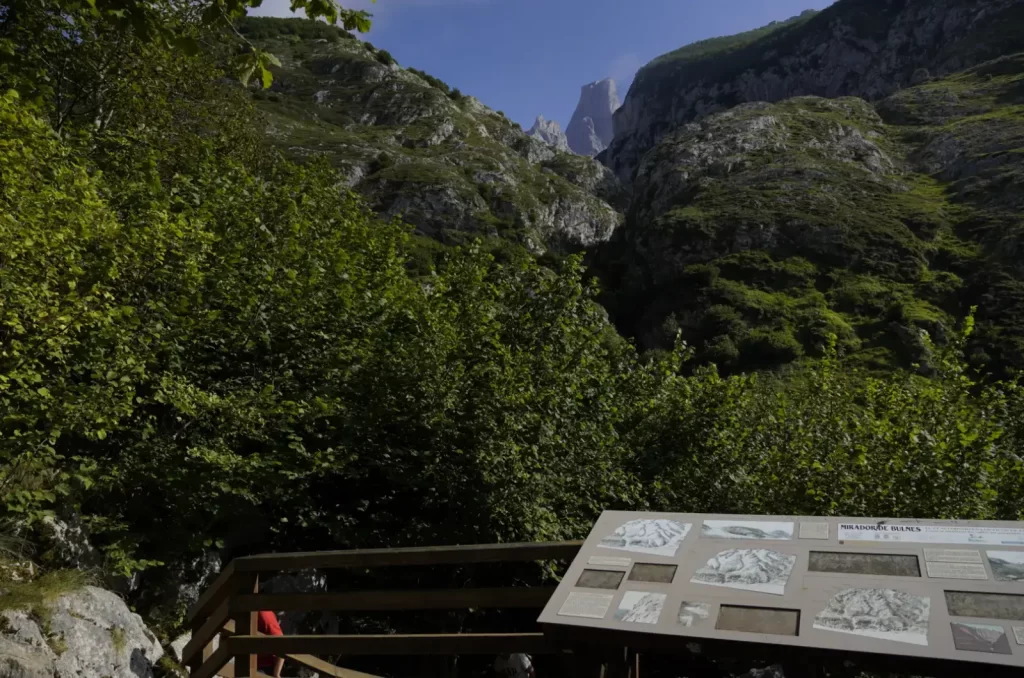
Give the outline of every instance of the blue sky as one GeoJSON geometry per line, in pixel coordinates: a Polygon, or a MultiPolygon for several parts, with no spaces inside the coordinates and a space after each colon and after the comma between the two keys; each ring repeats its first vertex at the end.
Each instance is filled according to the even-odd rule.
{"type": "MultiPolygon", "coordinates": [[[[374,14],[374,27],[364,39],[391,52],[402,65],[417,67],[476,97],[528,128],[539,113],[566,126],[576,105],[581,85],[607,77],[616,78],[622,100],[637,69],[657,56],[697,40],[744,31],[799,14],[802,10],[825,8],[834,0],[377,0],[341,0],[344,6],[366,8],[374,14]]],[[[251,14],[290,16],[288,0],[267,0],[251,14]]]]}

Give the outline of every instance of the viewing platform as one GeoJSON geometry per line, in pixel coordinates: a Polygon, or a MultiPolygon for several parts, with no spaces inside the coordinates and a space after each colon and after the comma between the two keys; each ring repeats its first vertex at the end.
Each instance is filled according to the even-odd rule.
{"type": "Polygon", "coordinates": [[[585,541],[449,546],[260,555],[234,559],[188,614],[193,636],[183,652],[192,677],[257,676],[256,654],[284,656],[327,677],[370,678],[374,676],[324,662],[316,657],[550,654],[561,675],[576,678],[639,678],[642,657],[674,656],[681,667],[694,658],[690,646],[699,644],[701,657],[739,657],[782,663],[787,678],[823,675],[824,668],[854,665],[859,669],[934,676],[1024,676],[1024,523],[1014,522],[616,512],[604,512],[585,541]],[[561,566],[560,585],[261,594],[259,581],[286,571],[487,565],[534,562],[561,566]],[[264,636],[256,631],[257,612],[373,612],[446,611],[538,609],[537,628],[526,632],[264,636]]]}

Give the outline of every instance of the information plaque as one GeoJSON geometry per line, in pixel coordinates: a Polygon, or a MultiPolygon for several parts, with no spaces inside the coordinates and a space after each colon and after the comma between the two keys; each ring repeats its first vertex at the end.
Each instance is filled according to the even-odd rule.
{"type": "Polygon", "coordinates": [[[646,645],[669,650],[699,641],[811,648],[821,651],[1024,668],[1024,522],[957,521],[618,512],[603,512],[539,619],[546,631],[563,641],[587,643],[597,638],[643,638],[646,645]]]}

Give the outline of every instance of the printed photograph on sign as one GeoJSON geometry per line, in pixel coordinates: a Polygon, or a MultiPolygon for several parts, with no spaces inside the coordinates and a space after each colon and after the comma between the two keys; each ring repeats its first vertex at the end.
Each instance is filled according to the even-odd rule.
{"type": "Polygon", "coordinates": [[[654,624],[658,622],[667,594],[646,592],[626,591],[614,616],[616,620],[623,622],[654,624]]]}
{"type": "Polygon", "coordinates": [[[763,540],[793,540],[794,522],[770,522],[727,520],[705,520],[702,526],[702,535],[706,537],[721,538],[763,540]]]}
{"type": "Polygon", "coordinates": [[[999,581],[1007,581],[1024,582],[1024,552],[996,551],[988,551],[987,556],[995,579],[999,581]]]}
{"type": "Polygon", "coordinates": [[[781,595],[785,595],[785,587],[791,573],[797,557],[767,549],[734,549],[718,553],[694,574],[690,582],[781,595]]]}
{"type": "Polygon", "coordinates": [[[927,635],[930,612],[930,599],[891,589],[870,589],[851,588],[842,591],[831,598],[825,609],[815,617],[813,625],[814,629],[853,634],[895,642],[928,645],[927,635]]]}
{"type": "Polygon", "coordinates": [[[599,545],[601,547],[669,557],[675,556],[680,544],[689,532],[691,525],[668,519],[634,519],[620,526],[610,535],[602,539],[599,545]]]}
{"type": "Polygon", "coordinates": [[[678,621],[682,626],[691,627],[699,620],[707,619],[710,615],[710,611],[711,605],[707,603],[697,603],[685,601],[681,603],[678,615],[678,621]]]}
{"type": "Polygon", "coordinates": [[[1003,627],[994,625],[953,622],[951,626],[956,650],[982,652],[1008,655],[1012,653],[1008,638],[1003,627]]]}
{"type": "Polygon", "coordinates": [[[611,605],[614,596],[610,594],[600,594],[594,593],[572,592],[567,597],[557,615],[598,619],[603,619],[611,605]]]}

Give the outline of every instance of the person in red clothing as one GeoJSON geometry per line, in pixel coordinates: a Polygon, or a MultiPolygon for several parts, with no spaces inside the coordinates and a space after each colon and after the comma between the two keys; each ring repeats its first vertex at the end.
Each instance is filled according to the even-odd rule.
{"type": "MultiPolygon", "coordinates": [[[[259,633],[272,636],[282,636],[283,633],[275,613],[271,611],[260,611],[258,614],[258,622],[257,629],[259,633]]],[[[284,657],[277,657],[270,655],[259,655],[257,661],[257,665],[261,672],[266,672],[267,668],[271,670],[270,675],[274,678],[281,678],[284,664],[284,657]]]]}

